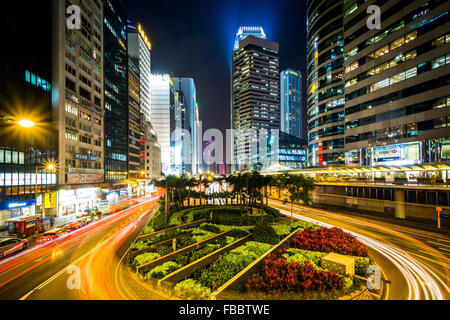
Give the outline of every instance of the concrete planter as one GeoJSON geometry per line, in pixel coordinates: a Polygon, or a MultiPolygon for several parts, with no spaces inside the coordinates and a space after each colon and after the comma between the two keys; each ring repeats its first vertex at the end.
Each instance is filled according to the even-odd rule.
{"type": "Polygon", "coordinates": [[[148,234],[139,236],[136,240],[136,242],[141,241],[145,241],[154,237],[160,236],[172,231],[176,231],[187,228],[195,227],[204,223],[209,222],[209,220],[207,219],[201,219],[203,220],[199,220],[187,223],[182,225],[176,226],[166,229],[161,230],[148,234]]]}
{"type": "Polygon", "coordinates": [[[175,259],[178,255],[187,253],[191,251],[197,250],[216,240],[229,234],[232,230],[228,230],[222,233],[221,233],[199,242],[183,248],[168,254],[155,260],[149,262],[136,268],[136,271],[141,274],[149,271],[155,267],[160,265],[168,261],[175,259]]]}
{"type": "Polygon", "coordinates": [[[179,269],[168,275],[164,278],[158,281],[158,285],[167,289],[173,289],[177,283],[183,280],[188,277],[197,270],[202,268],[214,262],[218,258],[222,255],[244,244],[252,239],[252,234],[245,237],[240,239],[239,239],[232,243],[209,254],[179,269]]]}
{"type": "Polygon", "coordinates": [[[295,236],[295,234],[302,230],[302,228],[298,228],[279,242],[278,244],[274,246],[269,250],[249,265],[227,282],[211,294],[211,300],[222,300],[227,299],[227,292],[239,285],[243,285],[251,275],[261,270],[264,264],[264,261],[267,257],[270,254],[286,247],[290,244],[290,240],[295,236]]]}

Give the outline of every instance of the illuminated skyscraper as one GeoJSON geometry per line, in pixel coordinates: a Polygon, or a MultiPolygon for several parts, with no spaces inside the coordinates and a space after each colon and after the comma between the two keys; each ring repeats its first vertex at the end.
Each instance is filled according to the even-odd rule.
{"type": "Polygon", "coordinates": [[[104,90],[105,108],[105,121],[104,125],[105,129],[105,180],[111,182],[123,180],[128,178],[128,150],[129,124],[128,120],[129,116],[128,111],[128,64],[127,41],[127,1],[119,0],[110,0],[105,3],[104,10],[104,24],[103,28],[104,36],[104,76],[105,86],[104,90]]]}
{"type": "Polygon", "coordinates": [[[151,122],[157,134],[159,143],[161,148],[161,160],[162,170],[164,174],[177,173],[181,173],[181,147],[180,138],[177,133],[176,129],[181,129],[181,111],[179,99],[179,93],[175,90],[173,82],[170,76],[166,74],[152,74],[150,78],[151,96],[151,122]]]}
{"type": "Polygon", "coordinates": [[[140,79],[140,108],[145,117],[145,121],[150,121],[150,87],[151,65],[151,44],[141,24],[138,24],[137,28],[133,26],[128,25],[128,52],[129,56],[135,58],[138,69],[139,67],[140,79]]]}
{"type": "Polygon", "coordinates": [[[239,49],[239,43],[248,36],[252,36],[263,39],[266,39],[266,35],[262,27],[259,27],[241,26],[237,32],[234,46],[234,50],[239,49]]]}
{"type": "Polygon", "coordinates": [[[195,174],[197,173],[197,166],[199,154],[198,150],[198,144],[197,142],[199,133],[198,128],[197,108],[196,91],[194,80],[190,78],[173,78],[174,88],[179,92],[181,111],[181,128],[185,130],[190,136],[190,148],[184,146],[182,151],[183,165],[183,171],[195,174]]]}
{"type": "MultiPolygon", "coordinates": [[[[239,48],[233,51],[232,68],[232,97],[231,106],[232,128],[241,130],[238,138],[234,140],[233,153],[236,171],[256,166],[260,162],[265,162],[261,159],[266,156],[254,151],[253,146],[259,149],[259,142],[255,140],[256,134],[260,134],[262,130],[280,129],[280,102],[279,43],[250,35],[246,35],[239,43],[239,48]]],[[[243,35],[241,28],[238,33],[237,38],[243,35]]],[[[263,29],[259,28],[260,34],[265,36],[263,29]]]]}
{"type": "Polygon", "coordinates": [[[302,139],[302,105],[301,101],[302,77],[300,71],[288,69],[281,73],[280,80],[280,129],[284,132],[302,139]]]}

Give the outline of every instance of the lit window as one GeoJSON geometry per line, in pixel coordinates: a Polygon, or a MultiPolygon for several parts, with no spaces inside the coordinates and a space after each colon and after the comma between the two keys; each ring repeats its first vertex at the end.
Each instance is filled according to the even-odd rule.
{"type": "Polygon", "coordinates": [[[417,75],[417,67],[413,67],[415,68],[412,68],[406,71],[405,74],[406,79],[412,78],[413,77],[417,75]]]}
{"type": "Polygon", "coordinates": [[[402,72],[398,74],[391,77],[390,80],[390,84],[392,85],[394,84],[402,81],[405,80],[405,72],[402,72]]]}
{"type": "Polygon", "coordinates": [[[416,50],[414,50],[407,52],[405,55],[406,61],[414,58],[418,55],[417,54],[416,50]]]}
{"type": "Polygon", "coordinates": [[[405,43],[405,39],[406,38],[402,37],[398,39],[392,42],[391,42],[390,46],[390,50],[393,50],[401,46],[405,43]]]}
{"type": "Polygon", "coordinates": [[[438,68],[445,65],[446,63],[446,61],[445,56],[441,56],[443,57],[440,57],[436,59],[432,60],[431,65],[432,63],[432,69],[438,68]]]}
{"type": "Polygon", "coordinates": [[[406,35],[405,39],[405,43],[407,43],[417,38],[417,31],[414,31],[406,35]]]}
{"type": "Polygon", "coordinates": [[[374,57],[376,58],[380,57],[389,52],[389,48],[387,45],[381,48],[376,51],[375,52],[374,57]]]}

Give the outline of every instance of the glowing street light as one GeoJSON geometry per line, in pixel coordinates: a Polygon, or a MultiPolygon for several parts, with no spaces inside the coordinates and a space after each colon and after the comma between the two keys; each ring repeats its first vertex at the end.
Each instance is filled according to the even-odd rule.
{"type": "Polygon", "coordinates": [[[33,121],[26,119],[22,119],[18,121],[18,123],[21,127],[26,128],[31,128],[35,126],[35,123],[33,121]]]}

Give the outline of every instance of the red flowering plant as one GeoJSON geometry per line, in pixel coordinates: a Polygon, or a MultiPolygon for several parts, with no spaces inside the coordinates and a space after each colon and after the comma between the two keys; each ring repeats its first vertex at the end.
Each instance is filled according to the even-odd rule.
{"type": "Polygon", "coordinates": [[[247,291],[252,291],[263,292],[271,294],[278,294],[286,291],[295,292],[310,292],[315,291],[322,292],[334,289],[341,289],[343,286],[343,277],[338,275],[333,272],[318,270],[311,264],[306,259],[303,264],[294,261],[290,262],[285,259],[274,254],[270,254],[264,262],[263,272],[255,274],[247,281],[246,286],[247,291]]]}
{"type": "Polygon", "coordinates": [[[306,229],[296,234],[292,241],[295,248],[314,251],[327,252],[333,252],[348,255],[367,257],[368,255],[368,248],[354,237],[350,234],[345,232],[341,229],[337,228],[324,228],[322,229],[306,229]]]}

